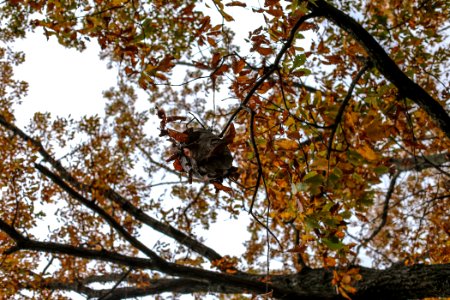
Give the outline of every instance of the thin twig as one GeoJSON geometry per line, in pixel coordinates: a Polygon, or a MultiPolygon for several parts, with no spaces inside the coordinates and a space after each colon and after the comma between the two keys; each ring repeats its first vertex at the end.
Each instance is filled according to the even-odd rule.
{"type": "Polygon", "coordinates": [[[121,283],[125,280],[127,276],[131,273],[132,269],[131,268],[126,272],[125,272],[122,276],[114,285],[106,294],[98,298],[98,300],[102,300],[105,299],[114,292],[114,291],[119,285],[121,283]]]}
{"type": "Polygon", "coordinates": [[[310,14],[305,15],[300,18],[293,27],[291,31],[290,35],[278,53],[272,65],[268,67],[266,72],[259,78],[248,93],[245,98],[229,119],[222,131],[219,135],[219,138],[223,136],[234,119],[242,109],[244,109],[251,98],[254,94],[265,81],[279,68],[279,64],[284,55],[291,46],[295,38],[297,31],[302,24],[306,21],[316,16],[315,12],[310,14]]]}
{"type": "Polygon", "coordinates": [[[249,210],[249,214],[261,225],[266,229],[268,233],[273,236],[276,241],[279,245],[282,250],[283,248],[281,243],[275,235],[269,228],[267,225],[260,221],[257,217],[253,212],[253,208],[256,197],[262,180],[264,185],[267,199],[269,203],[267,204],[270,210],[270,204],[269,197],[266,184],[263,173],[262,163],[260,159],[259,153],[255,139],[254,126],[254,118],[256,114],[252,109],[250,112],[250,134],[251,142],[254,152],[257,161],[258,171],[257,179],[254,193],[251,202],[249,210]]]}
{"type": "Polygon", "coordinates": [[[360,70],[352,81],[346,96],[343,101],[336,116],[334,123],[332,126],[332,131],[328,142],[327,153],[327,161],[328,159],[329,161],[332,150],[332,145],[334,137],[341,121],[346,107],[348,104],[351,98],[353,90],[359,80],[363,75],[372,65],[369,60],[367,61],[363,68],[360,70]]]}
{"type": "Polygon", "coordinates": [[[387,191],[386,194],[383,206],[383,210],[381,216],[381,221],[380,223],[374,231],[366,238],[365,237],[357,248],[356,251],[355,259],[356,259],[359,253],[362,246],[367,245],[370,241],[374,239],[376,235],[380,232],[387,222],[388,213],[389,209],[389,203],[392,197],[395,187],[398,178],[400,174],[400,172],[396,172],[392,177],[387,191]]]}

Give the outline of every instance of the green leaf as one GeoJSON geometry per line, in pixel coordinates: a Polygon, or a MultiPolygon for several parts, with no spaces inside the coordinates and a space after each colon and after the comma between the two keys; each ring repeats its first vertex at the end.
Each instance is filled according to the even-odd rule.
{"type": "Polygon", "coordinates": [[[295,69],[301,66],[305,63],[306,59],[306,55],[304,54],[299,54],[301,55],[296,55],[294,59],[293,66],[294,70],[295,69]]]}
{"type": "Polygon", "coordinates": [[[305,218],[305,222],[307,229],[307,230],[311,230],[316,228],[320,228],[320,225],[317,220],[312,217],[307,217],[305,218]]]}
{"type": "Polygon", "coordinates": [[[342,249],[344,246],[344,245],[338,238],[333,236],[334,237],[324,238],[323,237],[322,241],[329,249],[337,251],[338,250],[342,249]]]}
{"type": "Polygon", "coordinates": [[[374,168],[374,172],[378,175],[382,175],[388,173],[389,169],[388,167],[384,166],[379,166],[374,168]]]}

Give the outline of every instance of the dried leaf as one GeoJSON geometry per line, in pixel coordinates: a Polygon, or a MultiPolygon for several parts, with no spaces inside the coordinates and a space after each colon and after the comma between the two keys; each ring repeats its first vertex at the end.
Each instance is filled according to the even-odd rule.
{"type": "Polygon", "coordinates": [[[173,165],[175,169],[176,170],[181,172],[184,171],[184,170],[179,159],[177,157],[173,163],[173,165]]]}
{"type": "Polygon", "coordinates": [[[225,137],[224,135],[224,140],[227,145],[233,143],[236,133],[235,128],[233,123],[231,123],[226,132],[225,137]]]}
{"type": "Polygon", "coordinates": [[[213,182],[213,184],[216,189],[216,191],[223,191],[231,195],[233,194],[233,190],[229,187],[227,187],[223,185],[222,184],[217,182],[213,182]]]}
{"type": "Polygon", "coordinates": [[[179,132],[171,129],[167,129],[167,132],[170,137],[177,141],[181,143],[188,143],[189,141],[189,136],[188,134],[179,132]]]}

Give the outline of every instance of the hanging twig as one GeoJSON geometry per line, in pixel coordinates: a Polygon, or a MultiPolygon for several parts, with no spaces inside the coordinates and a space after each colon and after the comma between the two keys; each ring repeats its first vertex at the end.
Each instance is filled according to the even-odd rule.
{"type": "Polygon", "coordinates": [[[332,126],[332,131],[328,142],[327,153],[327,161],[328,159],[329,161],[332,150],[332,145],[334,137],[342,119],[345,109],[351,99],[352,93],[356,85],[359,80],[363,75],[372,65],[370,61],[367,61],[363,68],[359,71],[351,83],[348,91],[346,96],[343,101],[336,116],[334,123],[332,126]]]}

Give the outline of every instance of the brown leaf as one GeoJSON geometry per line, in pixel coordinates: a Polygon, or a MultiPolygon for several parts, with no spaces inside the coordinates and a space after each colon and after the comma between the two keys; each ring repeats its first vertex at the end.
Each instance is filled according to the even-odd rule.
{"type": "Polygon", "coordinates": [[[255,50],[260,54],[265,56],[268,55],[269,55],[273,53],[273,50],[270,48],[259,47],[255,50]]]}
{"type": "Polygon", "coordinates": [[[242,59],[238,60],[240,61],[235,61],[232,66],[232,67],[234,74],[237,74],[241,72],[245,65],[245,61],[242,59]]]}
{"type": "Polygon", "coordinates": [[[233,1],[227,4],[224,5],[227,6],[236,6],[245,7],[247,6],[246,3],[245,3],[238,1],[233,1]]]}
{"type": "Polygon", "coordinates": [[[179,132],[171,129],[167,129],[168,135],[175,140],[181,143],[185,143],[189,142],[189,138],[188,134],[179,132]]]}
{"type": "Polygon", "coordinates": [[[233,141],[235,137],[236,133],[235,128],[233,123],[231,123],[227,130],[227,131],[224,137],[224,140],[227,145],[233,143],[233,141]]]}
{"type": "Polygon", "coordinates": [[[223,191],[231,195],[232,195],[233,191],[230,187],[227,187],[223,185],[222,184],[217,182],[213,182],[213,184],[216,189],[216,191],[223,191]]]}
{"type": "Polygon", "coordinates": [[[185,171],[184,170],[179,159],[177,157],[173,163],[173,165],[175,169],[176,170],[181,172],[185,171]]]}
{"type": "Polygon", "coordinates": [[[166,123],[170,122],[179,121],[183,121],[187,120],[187,118],[182,116],[171,116],[166,118],[166,123]]]}

